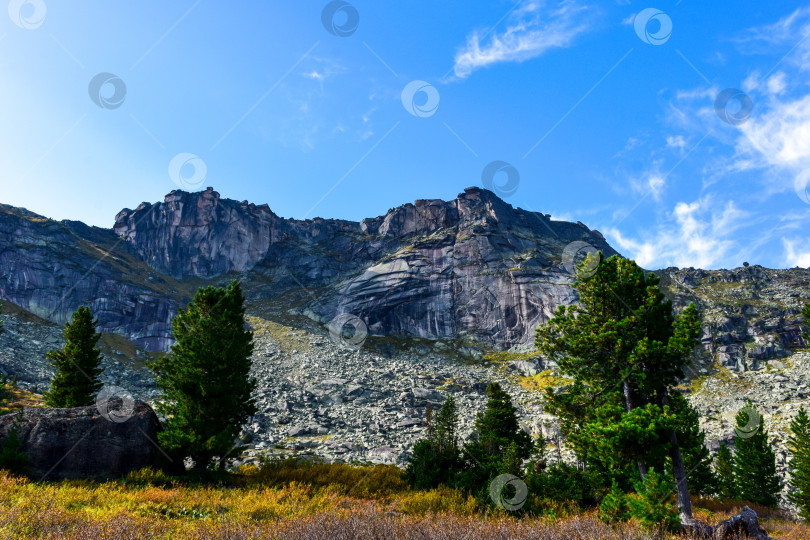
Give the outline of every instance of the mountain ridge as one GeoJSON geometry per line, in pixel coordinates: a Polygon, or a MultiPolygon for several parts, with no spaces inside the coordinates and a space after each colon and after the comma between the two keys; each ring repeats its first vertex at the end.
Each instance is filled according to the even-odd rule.
{"type": "Polygon", "coordinates": [[[569,283],[573,260],[564,261],[564,249],[573,242],[610,254],[615,253],[598,231],[591,231],[584,224],[550,220],[549,216],[512,207],[489,191],[471,186],[452,200],[422,199],[393,208],[384,215],[357,221],[317,218],[302,220],[278,217],[269,206],[223,198],[212,187],[200,192],[171,191],[162,202],[147,203],[117,213],[113,229],[94,228],[75,221],[53,221],[23,209],[1,206],[0,240],[0,297],[61,324],[79,304],[88,303],[98,312],[101,330],[118,333],[149,350],[164,350],[171,344],[170,319],[193,293],[194,287],[228,276],[241,278],[254,295],[248,299],[261,302],[297,288],[318,298],[299,311],[323,323],[346,314],[361,319],[371,335],[403,334],[427,338],[459,338],[504,348],[531,341],[533,328],[562,303],[574,301],[569,283]]]}

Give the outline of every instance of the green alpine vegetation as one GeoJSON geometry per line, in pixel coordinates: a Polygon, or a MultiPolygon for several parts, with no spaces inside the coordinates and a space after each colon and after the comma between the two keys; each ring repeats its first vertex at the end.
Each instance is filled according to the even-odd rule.
{"type": "Polygon", "coordinates": [[[460,448],[457,439],[457,427],[458,417],[454,397],[448,397],[439,412],[431,417],[428,424],[427,436],[416,444],[403,476],[414,489],[427,489],[445,486],[463,489],[485,504],[490,503],[490,483],[501,474],[520,475],[524,462],[531,456],[535,446],[528,434],[520,427],[514,406],[510,397],[498,383],[490,383],[487,388],[488,401],[484,412],[477,415],[474,432],[469,443],[460,448]]]}
{"type": "Polygon", "coordinates": [[[63,333],[65,343],[62,349],[49,351],[46,356],[56,371],[49,390],[43,395],[45,406],[59,408],[79,407],[92,405],[102,384],[99,378],[102,372],[101,363],[102,355],[96,346],[101,336],[96,331],[97,320],[92,315],[89,307],[80,306],[73,316],[71,322],[67,322],[63,333]]]}
{"type": "Polygon", "coordinates": [[[717,480],[718,496],[723,500],[729,500],[738,499],[734,475],[733,455],[728,447],[725,443],[721,443],[715,462],[715,471],[717,480]]]}
{"type": "Polygon", "coordinates": [[[514,406],[510,397],[498,383],[492,382],[487,387],[487,401],[485,411],[477,415],[471,441],[464,446],[462,454],[462,469],[457,476],[455,485],[469,490],[480,500],[490,500],[489,490],[491,482],[499,475],[506,474],[518,475],[524,461],[532,455],[533,443],[530,436],[520,426],[514,406]]]}
{"type": "Polygon", "coordinates": [[[799,515],[806,521],[810,521],[810,418],[803,406],[790,424],[790,432],[788,438],[788,446],[792,454],[789,465],[791,470],[789,485],[792,491],[787,495],[791,502],[797,506],[799,515]]]}
{"type": "Polygon", "coordinates": [[[456,430],[458,418],[455,400],[451,394],[445,401],[440,410],[428,420],[427,437],[416,443],[404,476],[408,483],[416,489],[430,489],[443,485],[447,486],[452,484],[461,464],[456,430]]]}
{"type": "Polygon", "coordinates": [[[685,468],[700,469],[700,478],[695,480],[700,492],[709,493],[715,490],[708,453],[702,450],[703,437],[697,425],[697,415],[673,389],[684,376],[683,368],[688,364],[690,354],[699,341],[699,314],[692,303],[677,315],[658,287],[659,280],[653,273],[646,273],[633,261],[617,256],[604,260],[599,253],[596,259],[590,256],[578,266],[578,277],[574,285],[579,294],[580,304],[559,307],[550,321],[538,329],[535,342],[540,353],[556,360],[563,375],[573,379],[573,383],[563,392],[546,391],[547,410],[558,416],[568,445],[605,490],[612,489],[626,493],[637,492],[643,486],[650,490],[659,488],[644,483],[652,467],[661,475],[653,480],[673,483],[677,492],[677,504],[683,517],[691,518],[691,503],[685,468]]]}
{"type": "Polygon", "coordinates": [[[776,464],[775,455],[769,442],[764,420],[750,401],[736,415],[735,443],[736,449],[733,462],[733,471],[735,487],[737,498],[770,507],[776,507],[778,503],[778,494],[781,489],[781,482],[776,470],[776,464]]]}
{"type": "Polygon", "coordinates": [[[239,457],[241,446],[235,443],[245,421],[256,412],[255,400],[251,395],[257,384],[250,376],[253,335],[245,326],[244,297],[239,282],[233,281],[226,289],[209,287],[199,289],[185,311],[181,309],[171,323],[176,341],[169,353],[150,364],[163,395],[156,408],[166,418],[158,441],[181,469],[184,458],[192,458],[197,475],[201,475],[211,470],[222,470],[230,460],[239,457]]]}

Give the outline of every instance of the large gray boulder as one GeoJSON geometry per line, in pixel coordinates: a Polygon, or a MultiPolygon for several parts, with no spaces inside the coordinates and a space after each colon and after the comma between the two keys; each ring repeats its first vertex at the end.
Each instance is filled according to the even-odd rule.
{"type": "Polygon", "coordinates": [[[111,398],[92,406],[62,409],[31,407],[26,407],[20,412],[0,416],[0,441],[4,440],[15,425],[19,426],[19,435],[23,441],[23,451],[28,454],[31,477],[37,480],[76,479],[105,479],[121,477],[134,470],[159,463],[161,452],[157,445],[157,436],[160,426],[158,419],[151,407],[142,401],[111,398]]]}

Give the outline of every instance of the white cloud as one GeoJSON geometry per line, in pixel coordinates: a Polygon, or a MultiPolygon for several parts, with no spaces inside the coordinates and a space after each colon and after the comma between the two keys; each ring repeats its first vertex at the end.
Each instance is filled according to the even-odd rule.
{"type": "MultiPolygon", "coordinates": [[[[655,201],[659,201],[666,185],[666,176],[660,170],[662,162],[658,160],[649,165],[645,171],[637,176],[630,176],[628,184],[632,191],[638,195],[645,197],[651,196],[655,201]]],[[[621,215],[620,211],[617,215],[621,215]]]]}
{"type": "Polygon", "coordinates": [[[685,137],[681,135],[675,136],[667,136],[666,141],[667,148],[675,148],[683,152],[688,144],[688,142],[685,137]]]}
{"type": "Polygon", "coordinates": [[[783,238],[782,240],[785,252],[785,261],[788,267],[810,267],[810,243],[805,240],[803,244],[806,250],[804,251],[798,251],[796,246],[799,242],[799,241],[783,238]]]}
{"type": "Polygon", "coordinates": [[[649,189],[653,196],[656,201],[660,201],[661,194],[665,185],[665,179],[662,175],[658,174],[653,174],[648,177],[648,185],[649,189]]]}
{"type": "MultiPolygon", "coordinates": [[[[679,202],[658,226],[645,232],[638,238],[631,238],[615,228],[605,229],[606,236],[619,247],[619,251],[634,259],[644,268],[661,268],[669,266],[707,268],[716,268],[738,255],[739,247],[734,240],[734,232],[743,226],[749,224],[749,213],[737,208],[733,201],[728,201],[722,208],[717,208],[712,197],[707,196],[691,203],[679,202]]],[[[739,264],[732,260],[731,265],[739,264]]]]}
{"type": "Polygon", "coordinates": [[[787,175],[789,182],[782,186],[782,191],[800,187],[806,187],[810,168],[810,94],[798,98],[782,100],[772,99],[767,110],[757,117],[740,126],[741,136],[737,144],[737,153],[743,156],[753,156],[753,160],[747,163],[752,167],[769,168],[783,178],[787,175]]]}
{"type": "Polygon", "coordinates": [[[779,72],[768,80],[767,85],[768,92],[773,95],[778,95],[783,94],[786,88],[786,76],[784,72],[779,72]]]}
{"type": "Polygon", "coordinates": [[[575,38],[589,28],[588,15],[590,8],[581,6],[570,0],[550,4],[543,0],[524,0],[521,6],[510,15],[507,29],[501,33],[481,34],[477,31],[468,36],[466,45],[458,51],[455,57],[454,73],[456,77],[465,78],[477,69],[501,62],[521,62],[541,55],[550,49],[568,47],[575,38]]]}

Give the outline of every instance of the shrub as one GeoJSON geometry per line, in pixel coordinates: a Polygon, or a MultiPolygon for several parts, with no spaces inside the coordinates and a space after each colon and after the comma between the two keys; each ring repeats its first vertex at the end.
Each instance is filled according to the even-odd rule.
{"type": "Polygon", "coordinates": [[[461,490],[442,486],[428,491],[407,492],[398,498],[397,508],[403,512],[409,514],[423,515],[433,513],[453,513],[463,515],[474,515],[480,507],[474,497],[467,495],[461,490]]]}
{"type": "Polygon", "coordinates": [[[136,486],[153,486],[168,487],[177,485],[177,480],[167,475],[164,471],[150,467],[147,467],[131,472],[124,478],[123,483],[136,486]]]}
{"type": "Polygon", "coordinates": [[[530,493],[538,494],[543,498],[558,501],[573,501],[580,507],[587,507],[596,505],[595,487],[598,481],[593,474],[564,463],[556,463],[543,471],[530,473],[527,478],[527,483],[530,493]]]}
{"type": "Polygon", "coordinates": [[[629,512],[627,496],[618,486],[614,480],[612,488],[603,498],[599,508],[599,518],[607,523],[613,523],[625,521],[629,518],[629,512]]]}
{"type": "Polygon", "coordinates": [[[643,482],[636,483],[636,493],[627,496],[627,504],[630,517],[638,520],[643,527],[649,530],[676,531],[680,528],[680,520],[672,500],[675,492],[674,483],[668,478],[650,469],[643,482]]]}

